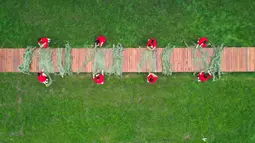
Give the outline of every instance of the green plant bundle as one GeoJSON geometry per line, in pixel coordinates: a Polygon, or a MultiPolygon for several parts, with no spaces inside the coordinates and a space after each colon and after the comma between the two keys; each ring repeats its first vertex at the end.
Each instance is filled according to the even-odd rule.
{"type": "Polygon", "coordinates": [[[50,48],[45,49],[41,48],[38,50],[39,60],[39,70],[44,70],[44,72],[47,76],[49,79],[49,83],[45,85],[48,87],[53,83],[51,82],[53,82],[51,77],[50,74],[50,73],[54,73],[54,66],[52,60],[52,52],[50,48]]]}
{"type": "Polygon", "coordinates": [[[72,69],[72,61],[71,48],[70,44],[67,42],[65,45],[65,53],[64,62],[64,66],[65,74],[70,75],[72,75],[73,74],[72,69]]]}
{"type": "Polygon", "coordinates": [[[87,65],[88,63],[94,59],[97,48],[98,47],[94,47],[93,51],[91,52],[88,58],[86,58],[85,63],[84,61],[81,67],[80,66],[77,72],[77,74],[79,74],[83,67],[87,65]]]}
{"type": "Polygon", "coordinates": [[[168,76],[172,75],[170,60],[170,56],[172,51],[174,47],[175,46],[171,46],[169,45],[165,47],[161,54],[162,62],[162,74],[168,76]]]}
{"type": "Polygon", "coordinates": [[[45,73],[49,79],[48,78],[49,81],[46,85],[45,83],[46,87],[49,87],[53,82],[52,77],[51,79],[50,73],[45,72],[45,73]]]}
{"type": "Polygon", "coordinates": [[[56,52],[57,60],[57,66],[60,76],[62,76],[62,78],[65,74],[65,70],[62,64],[62,59],[63,49],[62,48],[58,48],[56,52]]]}
{"type": "Polygon", "coordinates": [[[39,58],[39,70],[45,69],[43,70],[47,73],[54,73],[54,68],[52,60],[52,51],[48,48],[46,49],[40,49],[38,50],[39,58]]]}
{"type": "Polygon", "coordinates": [[[194,63],[194,65],[196,65],[199,69],[199,70],[194,72],[194,74],[200,71],[207,71],[209,67],[209,65],[207,61],[209,57],[208,56],[206,52],[203,52],[201,47],[197,45],[194,47],[193,46],[192,55],[194,63]],[[197,57],[196,55],[197,51],[201,53],[201,57],[197,57]]]}
{"type": "Polygon", "coordinates": [[[110,74],[113,74],[118,76],[122,76],[122,70],[123,56],[122,51],[123,53],[123,46],[121,44],[117,44],[117,46],[113,45],[112,56],[113,54],[112,59],[112,64],[110,70],[110,74]]]}
{"type": "Polygon", "coordinates": [[[95,55],[93,63],[92,70],[93,75],[97,73],[99,69],[100,70],[104,70],[105,66],[105,62],[104,49],[97,49],[95,55]]]}
{"type": "Polygon", "coordinates": [[[27,47],[24,52],[23,55],[23,61],[18,67],[18,71],[23,73],[26,74],[30,74],[30,66],[32,62],[33,53],[36,48],[28,47],[27,47]]]}
{"type": "Polygon", "coordinates": [[[138,66],[138,73],[140,73],[145,64],[147,68],[148,65],[149,67],[149,71],[147,72],[155,72],[156,70],[156,57],[155,50],[152,51],[148,50],[144,51],[142,54],[141,49],[140,47],[139,47],[141,55],[142,55],[141,58],[140,62],[138,66]]]}
{"type": "Polygon", "coordinates": [[[209,67],[209,69],[213,76],[213,81],[217,80],[215,79],[220,79],[222,74],[221,67],[221,62],[222,52],[224,48],[223,44],[219,46],[214,46],[213,51],[213,55],[212,55],[209,67]]]}

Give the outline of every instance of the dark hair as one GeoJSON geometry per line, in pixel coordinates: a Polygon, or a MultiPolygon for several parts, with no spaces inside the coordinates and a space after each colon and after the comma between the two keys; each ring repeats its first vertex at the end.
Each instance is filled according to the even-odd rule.
{"type": "Polygon", "coordinates": [[[151,78],[149,80],[150,82],[154,82],[152,81],[155,79],[151,78]]]}
{"type": "Polygon", "coordinates": [[[207,73],[206,73],[204,74],[204,78],[206,78],[210,75],[207,73]]]}
{"type": "Polygon", "coordinates": [[[95,43],[98,44],[99,44],[99,40],[96,40],[95,43]]]}
{"type": "Polygon", "coordinates": [[[205,40],[201,43],[206,44],[207,42],[207,40],[205,40]]]}
{"type": "Polygon", "coordinates": [[[40,76],[40,73],[38,71],[37,76],[40,76]]]}
{"type": "Polygon", "coordinates": [[[41,38],[38,38],[38,42],[41,41],[41,38]]]}
{"type": "Polygon", "coordinates": [[[99,74],[97,74],[96,77],[96,79],[100,79],[99,74]]]}
{"type": "Polygon", "coordinates": [[[154,43],[154,40],[151,40],[151,43],[154,43]]]}

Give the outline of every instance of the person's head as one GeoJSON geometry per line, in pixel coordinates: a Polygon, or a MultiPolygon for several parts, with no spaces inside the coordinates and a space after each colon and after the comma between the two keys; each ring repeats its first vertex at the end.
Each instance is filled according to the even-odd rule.
{"type": "Polygon", "coordinates": [[[38,71],[37,76],[40,76],[40,73],[38,71]]]}
{"type": "Polygon", "coordinates": [[[153,78],[149,78],[149,82],[153,82],[155,80],[153,78]]]}
{"type": "Polygon", "coordinates": [[[207,73],[206,73],[204,74],[204,78],[206,78],[210,75],[207,73]]]}
{"type": "Polygon", "coordinates": [[[96,77],[96,79],[100,79],[99,74],[97,74],[96,77]]]}
{"type": "Polygon", "coordinates": [[[39,39],[36,41],[40,42],[41,40],[41,38],[37,38],[39,39]]]}
{"type": "Polygon", "coordinates": [[[201,43],[206,44],[208,42],[205,40],[201,43]]]}
{"type": "Polygon", "coordinates": [[[97,46],[99,44],[99,40],[97,40],[95,42],[97,46]]]}

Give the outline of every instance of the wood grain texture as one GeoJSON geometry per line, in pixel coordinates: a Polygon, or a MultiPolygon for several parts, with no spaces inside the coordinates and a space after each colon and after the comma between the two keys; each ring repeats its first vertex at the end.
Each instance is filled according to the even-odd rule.
{"type": "MultiPolygon", "coordinates": [[[[225,48],[222,53],[222,57],[221,66],[223,72],[255,72],[255,47],[243,48],[231,47],[233,48],[225,48]]],[[[192,48],[174,48],[170,56],[169,60],[172,66],[171,70],[174,72],[193,72],[199,70],[199,63],[195,64],[194,63],[192,55],[192,48]]],[[[0,72],[18,72],[18,66],[22,63],[23,59],[22,57],[23,55],[24,49],[16,49],[0,48],[0,72]]],[[[122,53],[123,57],[123,63],[122,68],[123,72],[138,72],[139,63],[143,53],[147,49],[143,48],[141,50],[138,48],[125,48],[122,53]]],[[[93,51],[93,49],[85,48],[74,49],[71,50],[72,58],[72,68],[73,72],[77,72],[78,70],[93,51]]],[[[106,71],[109,70],[112,64],[112,49],[105,48],[103,49],[99,49],[104,51],[105,55],[104,61],[105,63],[106,71]]],[[[38,66],[39,55],[38,54],[38,50],[35,50],[32,59],[31,68],[31,72],[36,72],[40,70],[38,66]]],[[[156,52],[156,62],[157,72],[162,72],[162,63],[161,54],[164,48],[158,48],[156,52]]],[[[92,72],[93,58],[87,65],[81,68],[81,72],[92,72]]],[[[56,49],[51,49],[53,52],[52,56],[54,67],[54,71],[58,72],[57,66],[57,62],[56,49]]],[[[213,53],[213,49],[211,48],[201,49],[205,53],[210,57],[213,53]]],[[[142,72],[149,72],[149,62],[145,63],[141,71],[142,72]]],[[[196,51],[196,57],[201,57],[201,53],[196,51]]],[[[209,57],[207,60],[208,64],[210,61],[209,57]]],[[[64,48],[63,50],[63,57],[64,55],[64,48]]],[[[64,61],[61,62],[64,63],[64,61]]]]}

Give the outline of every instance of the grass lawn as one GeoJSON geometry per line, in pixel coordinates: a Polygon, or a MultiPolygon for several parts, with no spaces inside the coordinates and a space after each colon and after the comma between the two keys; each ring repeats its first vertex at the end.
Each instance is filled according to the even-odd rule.
{"type": "Polygon", "coordinates": [[[203,0],[148,0],[144,1],[132,0],[72,0],[14,0],[1,0],[0,7],[0,47],[25,47],[28,45],[36,45],[37,38],[44,36],[50,37],[55,41],[51,47],[63,47],[64,41],[69,41],[73,47],[84,47],[84,43],[92,44],[97,35],[102,34],[106,36],[108,40],[108,46],[120,42],[126,47],[133,47],[144,46],[146,41],[149,36],[154,37],[158,39],[158,46],[162,47],[169,43],[179,47],[185,46],[182,40],[186,40],[190,44],[200,36],[204,36],[208,37],[211,43],[218,44],[225,43],[226,46],[237,46],[242,47],[255,45],[254,40],[255,27],[254,23],[255,19],[255,0],[203,0]]]}
{"type": "Polygon", "coordinates": [[[62,78],[52,76],[55,81],[52,86],[48,88],[36,82],[36,75],[30,76],[20,74],[0,73],[0,142],[22,142],[26,143],[31,142],[50,142],[55,143],[59,142],[63,143],[68,142],[136,142],[140,143],[147,142],[170,142],[179,143],[184,141],[196,143],[202,142],[203,137],[207,138],[209,142],[236,143],[251,143],[255,142],[255,102],[254,74],[226,74],[220,81],[212,82],[210,81],[203,84],[194,82],[194,77],[187,74],[177,74],[170,77],[160,77],[158,83],[154,85],[145,84],[143,75],[126,75],[122,80],[115,78],[107,79],[104,85],[100,86],[93,84],[89,76],[83,75],[62,78]]]}

